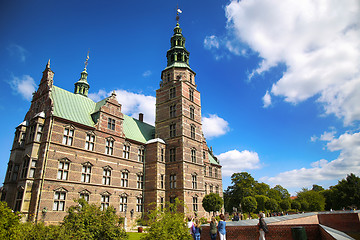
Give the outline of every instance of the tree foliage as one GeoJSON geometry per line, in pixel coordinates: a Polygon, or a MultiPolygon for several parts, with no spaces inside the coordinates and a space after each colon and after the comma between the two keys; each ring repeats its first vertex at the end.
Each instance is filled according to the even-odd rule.
{"type": "Polygon", "coordinates": [[[324,196],[320,193],[316,191],[312,190],[304,189],[302,191],[298,192],[297,196],[297,200],[301,202],[302,204],[303,211],[323,211],[325,208],[325,200],[324,196]],[[305,203],[309,204],[308,205],[308,207],[306,208],[305,203]]]}
{"type": "Polygon", "coordinates": [[[205,210],[206,211],[210,213],[211,212],[213,212],[220,211],[224,203],[223,199],[219,196],[219,194],[214,193],[210,193],[204,197],[202,201],[202,205],[205,210]]]}
{"type": "Polygon", "coordinates": [[[263,195],[255,195],[255,198],[257,202],[257,212],[265,211],[266,209],[265,205],[266,201],[270,200],[269,199],[267,196],[263,195]]]}
{"type": "Polygon", "coordinates": [[[271,198],[265,202],[265,206],[267,210],[274,211],[276,211],[278,208],[278,202],[274,199],[271,198]]]}
{"type": "Polygon", "coordinates": [[[255,197],[250,196],[246,196],[248,197],[243,198],[242,203],[243,210],[246,212],[250,212],[248,213],[254,212],[257,208],[257,203],[255,197]]]}
{"type": "Polygon", "coordinates": [[[149,221],[149,228],[145,234],[140,238],[143,240],[155,240],[159,239],[178,240],[191,240],[193,236],[191,236],[184,220],[185,215],[178,211],[173,211],[176,209],[183,208],[184,204],[177,199],[176,199],[175,203],[167,203],[165,208],[162,211],[160,208],[156,208],[150,211],[148,215],[149,221]]]}

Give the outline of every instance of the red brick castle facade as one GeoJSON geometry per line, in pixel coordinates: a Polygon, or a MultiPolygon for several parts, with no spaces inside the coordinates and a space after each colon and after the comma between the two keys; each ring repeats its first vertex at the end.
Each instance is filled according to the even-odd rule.
{"type": "Polygon", "coordinates": [[[46,66],[39,86],[33,97],[30,108],[23,121],[16,129],[14,141],[1,194],[1,200],[6,201],[13,210],[21,212],[30,219],[52,223],[56,223],[62,220],[68,207],[75,204],[73,200],[82,197],[90,203],[100,204],[103,209],[112,204],[121,216],[127,211],[128,217],[134,220],[142,215],[148,208],[148,204],[155,202],[159,206],[178,198],[186,203],[183,211],[193,215],[195,211],[200,216],[206,215],[201,203],[203,198],[207,193],[216,192],[222,196],[222,186],[221,165],[208,147],[202,132],[200,94],[195,83],[195,72],[189,67],[189,53],[185,47],[185,41],[178,23],[171,39],[171,47],[167,53],[167,67],[162,71],[160,87],[156,92],[156,116],[155,127],[143,122],[143,115],[139,114],[138,120],[121,113],[121,104],[117,101],[115,93],[99,102],[95,102],[87,97],[89,88],[86,69],[81,73],[81,79],[75,83],[74,93],[65,90],[53,85],[54,72],[50,69],[50,61],[46,66]]]}

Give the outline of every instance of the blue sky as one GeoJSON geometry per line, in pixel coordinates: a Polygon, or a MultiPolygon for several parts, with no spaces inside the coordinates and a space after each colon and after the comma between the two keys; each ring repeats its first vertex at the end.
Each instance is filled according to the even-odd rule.
{"type": "Polygon", "coordinates": [[[3,166],[0,170],[0,179],[4,179],[15,128],[23,119],[30,105],[31,95],[38,85],[47,61],[51,58],[51,68],[55,73],[54,84],[73,92],[74,84],[80,77],[88,49],[90,53],[88,69],[91,99],[100,100],[115,90],[125,113],[135,117],[142,111],[146,122],[154,123],[155,91],[159,86],[161,72],[166,66],[166,54],[175,25],[176,4],[182,10],[180,24],[186,39],[186,47],[190,54],[190,66],[197,74],[196,79],[202,102],[203,129],[208,142],[223,165],[223,178],[224,190],[230,183],[230,177],[233,172],[248,171],[256,180],[272,185],[280,184],[293,194],[302,188],[317,184],[328,188],[351,172],[360,175],[360,134],[359,130],[360,110],[360,26],[358,18],[360,11],[359,1],[353,0],[304,1],[262,0],[224,1],[217,0],[179,1],[161,0],[153,1],[31,1],[0,1],[0,104],[2,132],[0,136],[0,162],[3,166]]]}

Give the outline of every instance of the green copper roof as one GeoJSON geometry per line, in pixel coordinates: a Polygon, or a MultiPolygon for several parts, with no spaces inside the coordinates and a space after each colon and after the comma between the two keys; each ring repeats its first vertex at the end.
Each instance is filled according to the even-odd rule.
{"type": "MultiPolygon", "coordinates": [[[[101,106],[105,105],[108,98],[106,98],[96,103],[92,100],[84,96],[79,94],[75,94],[60,88],[56,86],[53,86],[51,95],[54,105],[54,109],[53,114],[58,117],[82,124],[88,126],[94,127],[95,124],[98,118],[98,111],[100,110],[101,106]]],[[[124,114],[123,128],[126,138],[134,140],[142,143],[146,143],[149,140],[154,138],[155,128],[148,124],[137,120],[124,114]]]]}
{"type": "Polygon", "coordinates": [[[168,66],[163,70],[166,70],[170,68],[175,67],[187,68],[191,70],[192,71],[193,71],[188,64],[187,64],[183,62],[174,62],[170,65],[168,66]]]}
{"type": "Polygon", "coordinates": [[[215,159],[209,151],[208,154],[208,155],[210,163],[214,164],[219,165],[219,164],[215,159]]]}
{"type": "Polygon", "coordinates": [[[123,127],[124,133],[127,138],[135,140],[139,142],[145,143],[149,140],[154,138],[155,130],[154,126],[152,126],[148,124],[135,119],[126,115],[122,115],[124,116],[124,122],[123,127]]]}
{"type": "Polygon", "coordinates": [[[54,116],[60,117],[74,122],[80,123],[84,125],[90,126],[94,127],[94,123],[91,117],[91,113],[93,112],[95,106],[95,102],[85,96],[78,94],[74,94],[70,92],[55,86],[53,86],[51,95],[54,105],[54,116]]]}

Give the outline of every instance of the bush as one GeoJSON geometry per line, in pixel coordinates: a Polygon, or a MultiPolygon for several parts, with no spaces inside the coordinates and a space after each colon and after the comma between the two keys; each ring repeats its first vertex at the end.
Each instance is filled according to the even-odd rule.
{"type": "Polygon", "coordinates": [[[175,203],[167,203],[167,206],[161,211],[160,207],[150,211],[150,214],[148,214],[149,220],[148,222],[150,227],[147,231],[141,238],[143,240],[156,240],[160,239],[173,240],[190,240],[193,238],[190,234],[185,221],[184,222],[185,216],[183,213],[176,211],[176,209],[183,208],[184,204],[177,199],[176,199],[175,203]]]}
{"type": "Polygon", "coordinates": [[[251,213],[251,218],[254,219],[258,219],[259,216],[257,214],[253,213],[251,213]]]}
{"type": "Polygon", "coordinates": [[[203,224],[207,224],[208,222],[207,218],[203,217],[202,216],[199,220],[201,225],[203,224]]]}

